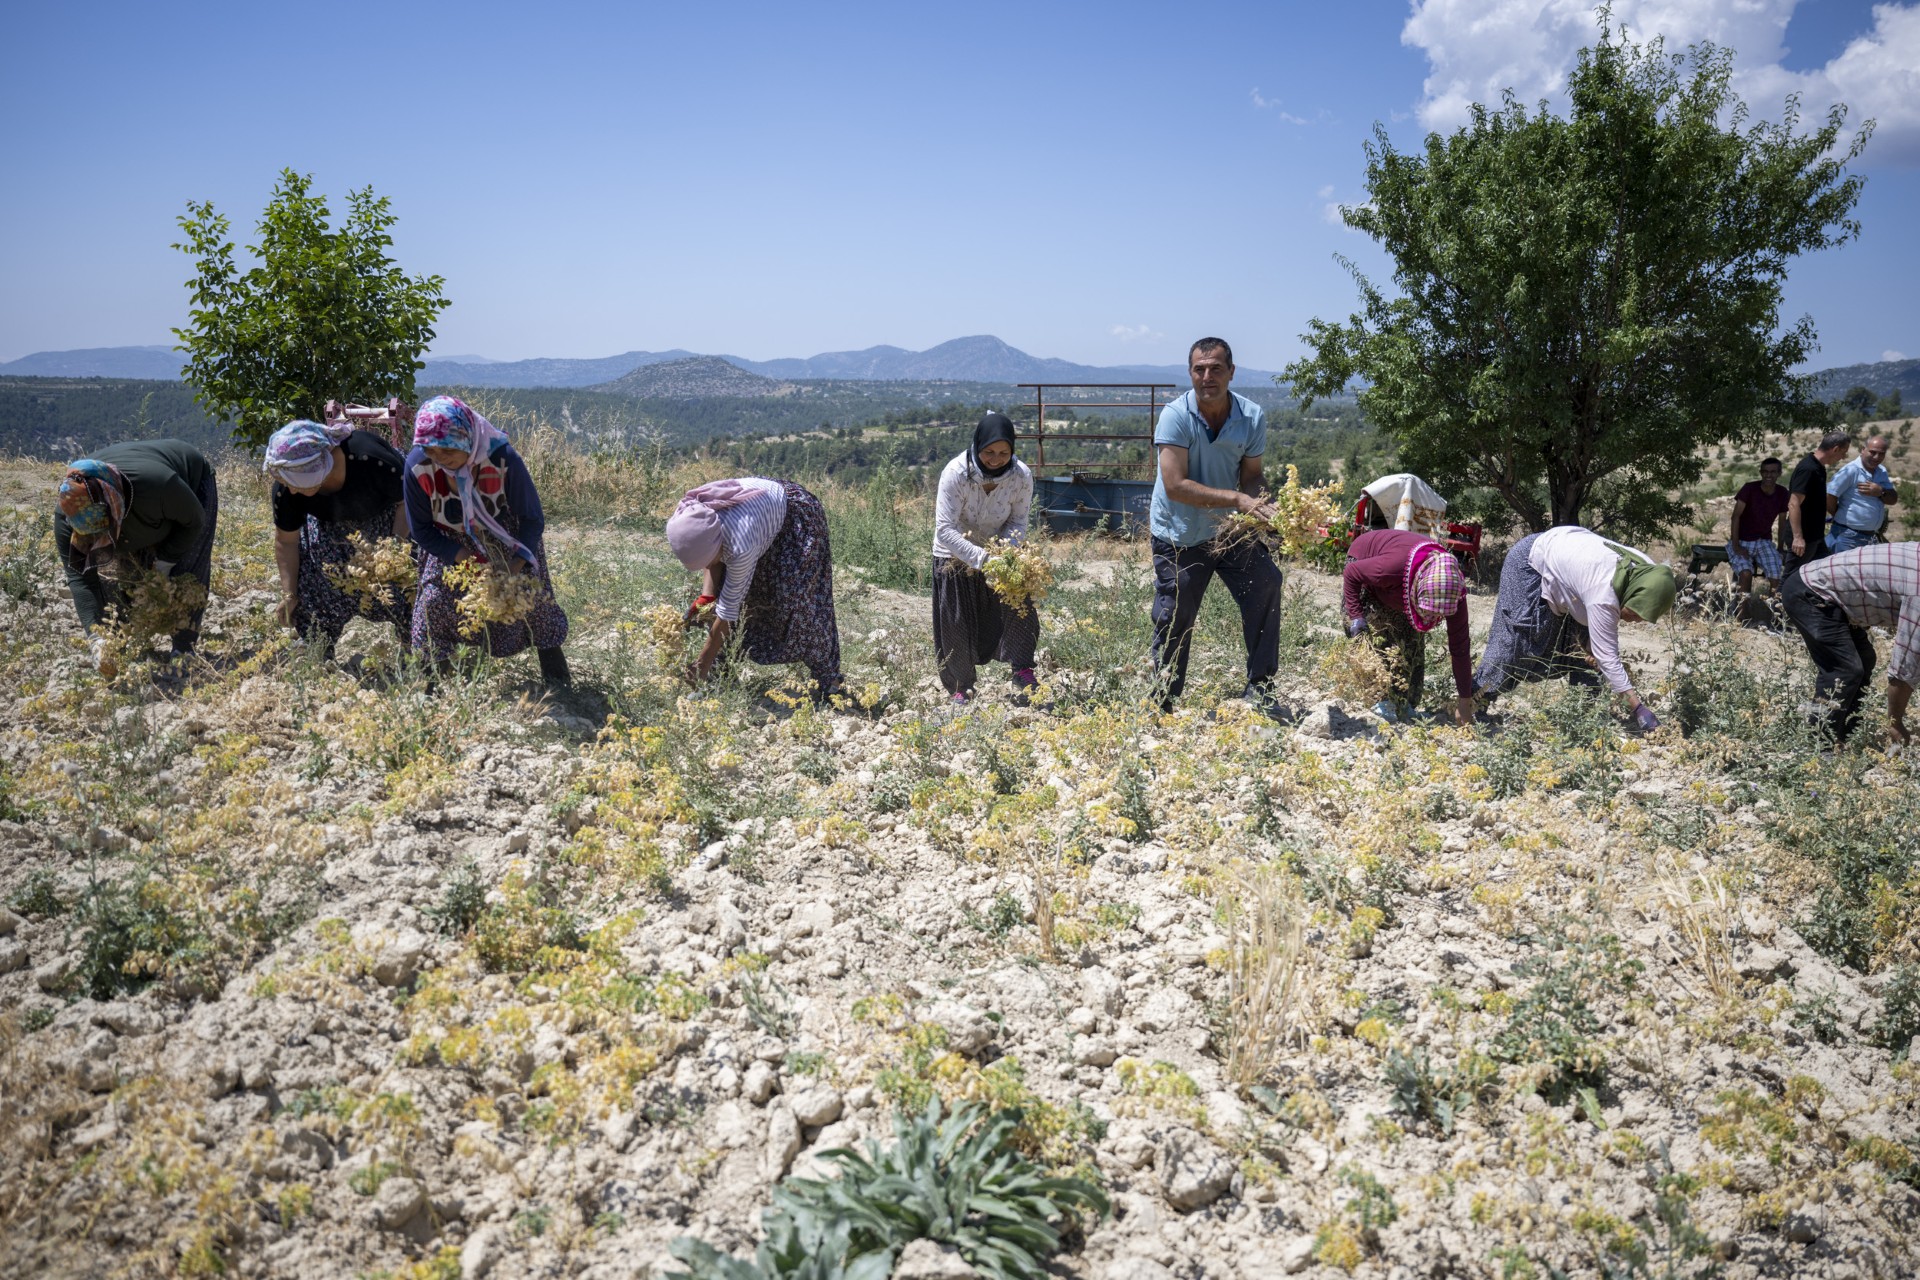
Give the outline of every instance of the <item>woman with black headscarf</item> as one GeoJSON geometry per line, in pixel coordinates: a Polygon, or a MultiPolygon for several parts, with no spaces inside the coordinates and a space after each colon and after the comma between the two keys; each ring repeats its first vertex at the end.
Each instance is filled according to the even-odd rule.
{"type": "Polygon", "coordinates": [[[941,681],[955,704],[963,705],[972,699],[978,664],[1001,659],[1010,665],[1016,698],[1023,700],[1036,682],[1032,668],[1039,630],[1038,613],[1029,599],[1024,612],[1016,611],[996,596],[981,571],[988,559],[987,544],[997,539],[1012,543],[1025,539],[1033,491],[1032,472],[1014,456],[1015,433],[1012,422],[1003,414],[990,411],[979,420],[970,449],[955,457],[942,471],[937,491],[933,554],[933,630],[941,681]]]}

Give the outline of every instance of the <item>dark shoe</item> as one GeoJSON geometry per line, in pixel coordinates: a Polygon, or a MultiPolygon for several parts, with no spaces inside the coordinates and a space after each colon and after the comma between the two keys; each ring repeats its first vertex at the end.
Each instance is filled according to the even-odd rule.
{"type": "Polygon", "coordinates": [[[561,648],[539,648],[538,653],[539,664],[543,680],[548,684],[567,688],[572,682],[569,666],[561,648]]]}
{"type": "Polygon", "coordinates": [[[1031,693],[1039,685],[1032,668],[1017,668],[1012,672],[1011,683],[1013,689],[1012,702],[1017,707],[1029,706],[1031,693]]]}
{"type": "Polygon", "coordinates": [[[1289,714],[1270,685],[1262,684],[1248,684],[1243,692],[1242,697],[1254,710],[1269,719],[1277,721],[1285,721],[1289,714]]]}

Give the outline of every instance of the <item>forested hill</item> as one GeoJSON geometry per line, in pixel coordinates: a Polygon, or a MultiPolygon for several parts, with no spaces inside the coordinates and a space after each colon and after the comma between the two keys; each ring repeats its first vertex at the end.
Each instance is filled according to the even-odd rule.
{"type": "Polygon", "coordinates": [[[1823,399],[1832,400],[1854,387],[1864,387],[1878,396],[1888,396],[1897,390],[1908,405],[1920,404],[1920,358],[1845,366],[1826,370],[1814,375],[1816,395],[1823,399]]]}
{"type": "MultiPolygon", "coordinates": [[[[620,447],[651,437],[677,448],[706,448],[745,471],[796,475],[843,474],[856,479],[882,467],[915,469],[943,462],[965,445],[974,422],[989,408],[1007,412],[1024,425],[1034,418],[1029,394],[1007,384],[954,382],[767,381],[782,394],[635,397],[598,390],[420,387],[420,398],[443,391],[461,395],[513,433],[551,426],[588,451],[620,447]]],[[[0,451],[55,460],[76,457],[114,440],[174,436],[211,450],[226,446],[229,431],[203,414],[186,385],[177,381],[0,377],[0,451]]],[[[1372,468],[1387,452],[1351,402],[1316,404],[1308,417],[1275,389],[1256,386],[1239,389],[1266,407],[1270,426],[1269,463],[1276,469],[1293,460],[1309,480],[1325,476],[1333,459],[1355,458],[1372,468]]],[[[1117,434],[1147,431],[1147,413],[1049,406],[1050,423],[1078,417],[1080,431],[1117,434]]],[[[1082,447],[1076,456],[1050,446],[1051,457],[1094,456],[1107,460],[1145,460],[1144,442],[1082,447]]],[[[1081,400],[1109,397],[1111,392],[1088,392],[1081,400]]]]}

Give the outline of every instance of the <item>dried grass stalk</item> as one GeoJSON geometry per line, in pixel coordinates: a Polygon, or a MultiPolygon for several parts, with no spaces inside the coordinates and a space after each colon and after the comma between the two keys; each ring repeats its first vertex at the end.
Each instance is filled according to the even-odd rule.
{"type": "Polygon", "coordinates": [[[1222,901],[1225,930],[1229,939],[1225,966],[1227,981],[1223,1052],[1228,1078],[1243,1088],[1257,1083],[1268,1073],[1279,1050],[1294,1036],[1308,975],[1304,961],[1306,905],[1296,878],[1273,868],[1255,868],[1234,873],[1222,901]]]}
{"type": "Polygon", "coordinates": [[[1741,980],[1734,963],[1731,939],[1738,922],[1738,895],[1726,874],[1712,868],[1696,871],[1669,860],[1657,870],[1653,886],[1655,901],[1685,946],[1684,960],[1689,961],[1714,999],[1723,1003],[1741,994],[1741,980]]]}

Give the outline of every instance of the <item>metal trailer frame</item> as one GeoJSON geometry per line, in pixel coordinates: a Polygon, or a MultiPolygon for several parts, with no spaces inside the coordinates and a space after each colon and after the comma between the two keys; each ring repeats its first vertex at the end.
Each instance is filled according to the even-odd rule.
{"type": "Polygon", "coordinates": [[[1162,390],[1175,391],[1179,384],[1143,382],[1097,383],[1083,382],[1025,383],[1016,385],[1034,391],[1035,423],[1033,432],[1015,436],[1035,442],[1035,453],[1032,468],[1037,474],[1045,467],[1077,473],[1083,471],[1109,471],[1128,472],[1144,470],[1151,474],[1152,459],[1142,462],[1077,463],[1072,461],[1053,463],[1046,462],[1045,449],[1049,435],[1046,428],[1045,411],[1047,407],[1145,409],[1149,419],[1149,430],[1139,433],[1053,433],[1051,438],[1057,442],[1076,441],[1113,442],[1144,440],[1150,443],[1159,409],[1174,398],[1171,394],[1163,400],[1157,393],[1162,390]],[[1146,401],[1048,401],[1045,396],[1048,389],[1132,390],[1146,392],[1146,401]]]}

